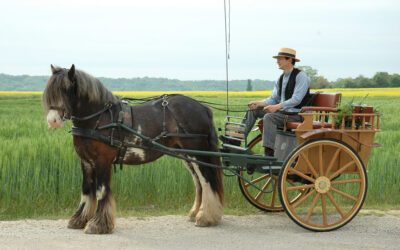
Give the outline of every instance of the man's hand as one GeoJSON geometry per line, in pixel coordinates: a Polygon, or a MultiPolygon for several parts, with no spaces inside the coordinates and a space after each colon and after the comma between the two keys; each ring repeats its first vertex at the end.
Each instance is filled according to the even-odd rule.
{"type": "Polygon", "coordinates": [[[283,108],[281,104],[277,104],[275,105],[269,105],[265,107],[264,108],[265,111],[269,113],[274,113],[283,108]]]}
{"type": "Polygon", "coordinates": [[[260,107],[263,107],[267,104],[263,101],[251,101],[248,105],[248,107],[252,110],[254,110],[260,107]]]}

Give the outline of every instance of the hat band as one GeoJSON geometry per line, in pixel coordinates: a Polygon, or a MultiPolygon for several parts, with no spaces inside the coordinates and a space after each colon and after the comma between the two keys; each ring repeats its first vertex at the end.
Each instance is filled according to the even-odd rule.
{"type": "Polygon", "coordinates": [[[279,56],[284,56],[291,57],[295,58],[295,55],[293,54],[283,52],[279,52],[278,55],[279,56]]]}

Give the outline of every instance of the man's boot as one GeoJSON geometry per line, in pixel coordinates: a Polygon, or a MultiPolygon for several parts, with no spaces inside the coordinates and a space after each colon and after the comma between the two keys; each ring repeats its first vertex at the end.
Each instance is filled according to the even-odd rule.
{"type": "Polygon", "coordinates": [[[266,147],[264,147],[264,156],[274,156],[274,150],[270,148],[266,147]]]}

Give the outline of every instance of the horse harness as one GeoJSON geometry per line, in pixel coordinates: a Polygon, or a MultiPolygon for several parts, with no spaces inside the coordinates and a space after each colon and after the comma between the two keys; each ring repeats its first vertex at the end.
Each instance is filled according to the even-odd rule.
{"type": "MultiPolygon", "coordinates": [[[[78,121],[83,121],[91,119],[98,116],[95,127],[92,129],[82,128],[74,126],[71,129],[70,133],[75,136],[88,138],[100,141],[111,146],[119,149],[118,154],[113,163],[114,165],[114,170],[116,169],[115,164],[119,164],[122,171],[123,165],[123,161],[128,147],[130,147],[125,140],[125,138],[129,132],[124,130],[123,125],[133,129],[134,119],[132,108],[126,100],[121,100],[119,103],[120,106],[118,116],[116,121],[114,121],[114,116],[112,111],[113,103],[107,103],[103,109],[90,115],[83,117],[70,116],[64,112],[63,120],[68,119],[78,121]],[[110,123],[106,125],[100,126],[99,125],[102,114],[108,111],[110,115],[110,123]],[[110,128],[111,128],[110,136],[99,131],[110,128]],[[117,129],[119,137],[117,139],[114,135],[117,129]]],[[[162,128],[162,132],[150,141],[157,141],[162,138],[171,137],[181,137],[185,138],[202,137],[208,137],[208,134],[197,134],[189,133],[176,117],[173,107],[169,105],[168,99],[169,95],[166,94],[161,96],[162,100],[161,104],[163,116],[162,128]],[[166,127],[166,112],[167,110],[176,123],[179,129],[185,133],[169,133],[166,127]]],[[[151,149],[151,143],[149,143],[149,149],[151,149]]]]}

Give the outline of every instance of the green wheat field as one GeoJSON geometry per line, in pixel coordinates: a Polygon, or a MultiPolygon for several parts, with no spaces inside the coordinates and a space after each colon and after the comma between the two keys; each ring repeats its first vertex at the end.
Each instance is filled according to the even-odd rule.
{"type": "MultiPolygon", "coordinates": [[[[71,122],[66,122],[63,128],[56,130],[48,129],[42,109],[41,97],[37,95],[22,95],[14,96],[0,95],[0,220],[6,220],[28,218],[65,218],[72,215],[80,201],[82,177],[79,160],[73,148],[72,137],[69,133],[71,122]]],[[[138,166],[125,166],[122,171],[113,172],[113,182],[112,187],[117,207],[117,216],[136,215],[181,214],[188,212],[194,202],[194,187],[191,175],[186,170],[180,160],[165,156],[155,162],[138,166]]],[[[381,126],[382,132],[376,134],[375,141],[381,143],[384,147],[372,149],[368,167],[368,194],[363,208],[388,209],[400,209],[400,162],[399,158],[400,142],[400,119],[397,114],[400,107],[400,97],[384,97],[374,96],[366,99],[363,103],[378,107],[379,112],[383,114],[381,126]]],[[[224,177],[225,195],[225,212],[234,214],[253,213],[261,213],[251,205],[241,194],[236,177],[224,177]]],[[[245,111],[248,101],[261,99],[258,97],[230,97],[230,105],[242,105],[231,107],[245,111]]],[[[214,121],[217,128],[223,126],[226,112],[214,110],[214,121]]],[[[191,96],[196,99],[224,104],[226,98],[214,96],[191,96]]],[[[349,101],[350,97],[345,97],[342,101],[349,101]]],[[[236,117],[244,113],[234,113],[236,117]]]]}

